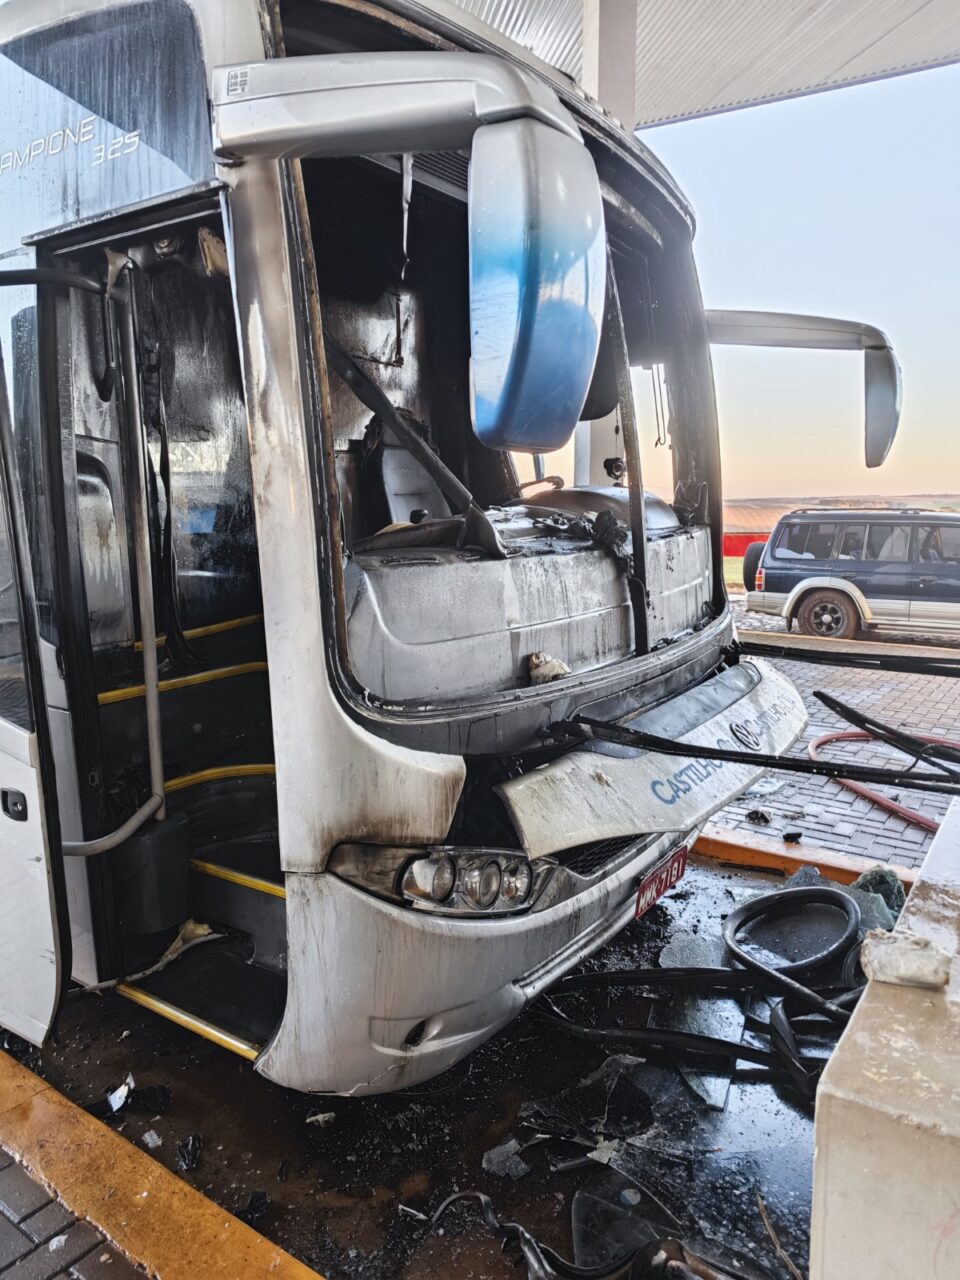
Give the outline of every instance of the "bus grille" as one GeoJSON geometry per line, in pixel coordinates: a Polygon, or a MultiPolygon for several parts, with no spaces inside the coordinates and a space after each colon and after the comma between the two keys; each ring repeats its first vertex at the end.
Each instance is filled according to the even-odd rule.
{"type": "Polygon", "coordinates": [[[596,875],[642,838],[638,834],[627,836],[587,843],[560,852],[556,856],[558,862],[575,874],[584,877],[596,875]]]}

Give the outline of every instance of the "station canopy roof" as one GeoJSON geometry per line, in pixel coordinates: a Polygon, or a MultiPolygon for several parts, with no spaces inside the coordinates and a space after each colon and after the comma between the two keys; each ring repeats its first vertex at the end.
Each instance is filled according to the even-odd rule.
{"type": "MultiPolygon", "coordinates": [[[[635,123],[639,128],[721,112],[960,61],[960,0],[637,0],[635,123]]],[[[454,0],[456,6],[485,22],[579,82],[583,63],[584,0],[454,0]]],[[[592,0],[593,5],[622,4],[625,0],[592,0]]]]}

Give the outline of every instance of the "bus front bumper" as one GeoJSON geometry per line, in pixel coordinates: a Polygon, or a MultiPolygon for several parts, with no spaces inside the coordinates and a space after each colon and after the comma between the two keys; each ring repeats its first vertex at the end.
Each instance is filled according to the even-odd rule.
{"type": "Polygon", "coordinates": [[[283,1085],[306,1091],[357,1095],[387,1092],[423,1082],[455,1063],[513,1018],[544,989],[622,929],[633,917],[639,883],[681,843],[689,840],[711,814],[735,798],[764,773],[758,766],[697,762],[696,744],[740,745],[745,738],[763,752],[785,752],[807,721],[803,705],[791,682],[759,660],[710,680],[650,715],[648,728],[691,743],[691,759],[596,746],[571,752],[504,787],[504,799],[528,853],[534,857],[611,836],[637,834],[637,852],[574,895],[525,912],[471,918],[409,908],[375,896],[328,873],[287,873],[288,993],[284,1019],[255,1064],[262,1074],[283,1085]]]}
{"type": "Polygon", "coordinates": [[[570,900],[542,911],[472,920],[414,912],[371,895],[329,874],[286,876],[288,923],[288,997],[283,1022],[257,1061],[257,1070],[277,1083],[305,1091],[358,1095],[388,1092],[425,1081],[455,1063],[507,1023],[554,980],[617,933],[633,917],[639,881],[677,846],[676,836],[665,836],[609,877],[570,900]]]}

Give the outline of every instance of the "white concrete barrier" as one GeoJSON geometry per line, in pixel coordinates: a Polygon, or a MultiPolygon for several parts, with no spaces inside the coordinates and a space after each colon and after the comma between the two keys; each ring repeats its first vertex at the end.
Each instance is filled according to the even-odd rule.
{"type": "Polygon", "coordinates": [[[826,1070],[818,1089],[810,1280],[895,1280],[956,1280],[960,1275],[960,903],[960,799],[955,799],[932,845],[897,926],[896,935],[924,939],[951,958],[946,984],[935,989],[871,980],[826,1070]]]}

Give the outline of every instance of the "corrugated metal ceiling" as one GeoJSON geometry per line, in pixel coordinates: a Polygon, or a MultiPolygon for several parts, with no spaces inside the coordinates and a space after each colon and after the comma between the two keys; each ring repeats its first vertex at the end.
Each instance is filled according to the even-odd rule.
{"type": "Polygon", "coordinates": [[[642,0],[638,7],[637,118],[641,124],[654,124],[812,92],[948,62],[960,60],[960,2],[954,0],[746,0],[642,0]]]}
{"type": "MultiPolygon", "coordinates": [[[[960,0],[638,0],[636,121],[640,127],[729,110],[938,65],[960,61],[960,0]]],[[[456,4],[567,73],[578,78],[581,66],[582,0],[455,0],[456,4]]]]}
{"type": "Polygon", "coordinates": [[[474,0],[452,0],[455,4],[532,52],[544,61],[579,80],[582,58],[582,0],[474,0]]]}

